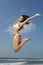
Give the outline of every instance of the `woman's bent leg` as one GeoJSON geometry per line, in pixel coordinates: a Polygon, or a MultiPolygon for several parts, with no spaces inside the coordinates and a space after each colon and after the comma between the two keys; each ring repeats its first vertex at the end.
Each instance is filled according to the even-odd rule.
{"type": "Polygon", "coordinates": [[[13,47],[15,52],[19,51],[24,44],[28,41],[30,40],[30,38],[26,38],[22,39],[22,41],[21,42],[17,42],[17,38],[16,37],[16,42],[13,42],[13,47]]]}
{"type": "Polygon", "coordinates": [[[18,50],[20,50],[20,49],[26,42],[30,40],[30,38],[24,38],[18,46],[18,50]]]}

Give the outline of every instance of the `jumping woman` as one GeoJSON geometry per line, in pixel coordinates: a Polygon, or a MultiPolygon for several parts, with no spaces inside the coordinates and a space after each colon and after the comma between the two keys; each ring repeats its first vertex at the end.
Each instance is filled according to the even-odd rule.
{"type": "Polygon", "coordinates": [[[23,25],[28,24],[31,22],[29,21],[35,18],[36,17],[41,15],[38,13],[36,13],[36,14],[30,17],[30,16],[25,15],[21,15],[18,19],[16,23],[16,24],[13,25],[13,48],[15,52],[19,51],[24,44],[28,41],[31,39],[29,38],[27,38],[21,39],[21,34],[20,36],[19,32],[23,27],[23,25]]]}

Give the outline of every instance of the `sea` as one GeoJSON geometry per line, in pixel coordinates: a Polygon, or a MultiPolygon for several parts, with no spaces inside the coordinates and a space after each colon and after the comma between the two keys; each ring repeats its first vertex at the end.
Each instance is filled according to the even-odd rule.
{"type": "Polygon", "coordinates": [[[43,65],[43,58],[10,58],[6,57],[8,58],[4,57],[1,57],[0,60],[0,65],[43,65]]]}

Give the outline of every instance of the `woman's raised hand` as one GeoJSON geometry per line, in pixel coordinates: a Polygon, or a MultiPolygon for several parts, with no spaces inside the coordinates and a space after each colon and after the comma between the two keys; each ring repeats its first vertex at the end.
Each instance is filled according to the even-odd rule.
{"type": "Polygon", "coordinates": [[[41,16],[42,15],[38,13],[34,14],[37,16],[41,16]]]}

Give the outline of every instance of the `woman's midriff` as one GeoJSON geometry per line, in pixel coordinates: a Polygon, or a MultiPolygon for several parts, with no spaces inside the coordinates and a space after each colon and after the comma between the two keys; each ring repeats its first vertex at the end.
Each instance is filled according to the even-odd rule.
{"type": "Polygon", "coordinates": [[[13,32],[13,36],[16,36],[14,35],[19,34],[18,29],[14,27],[13,32]]]}

